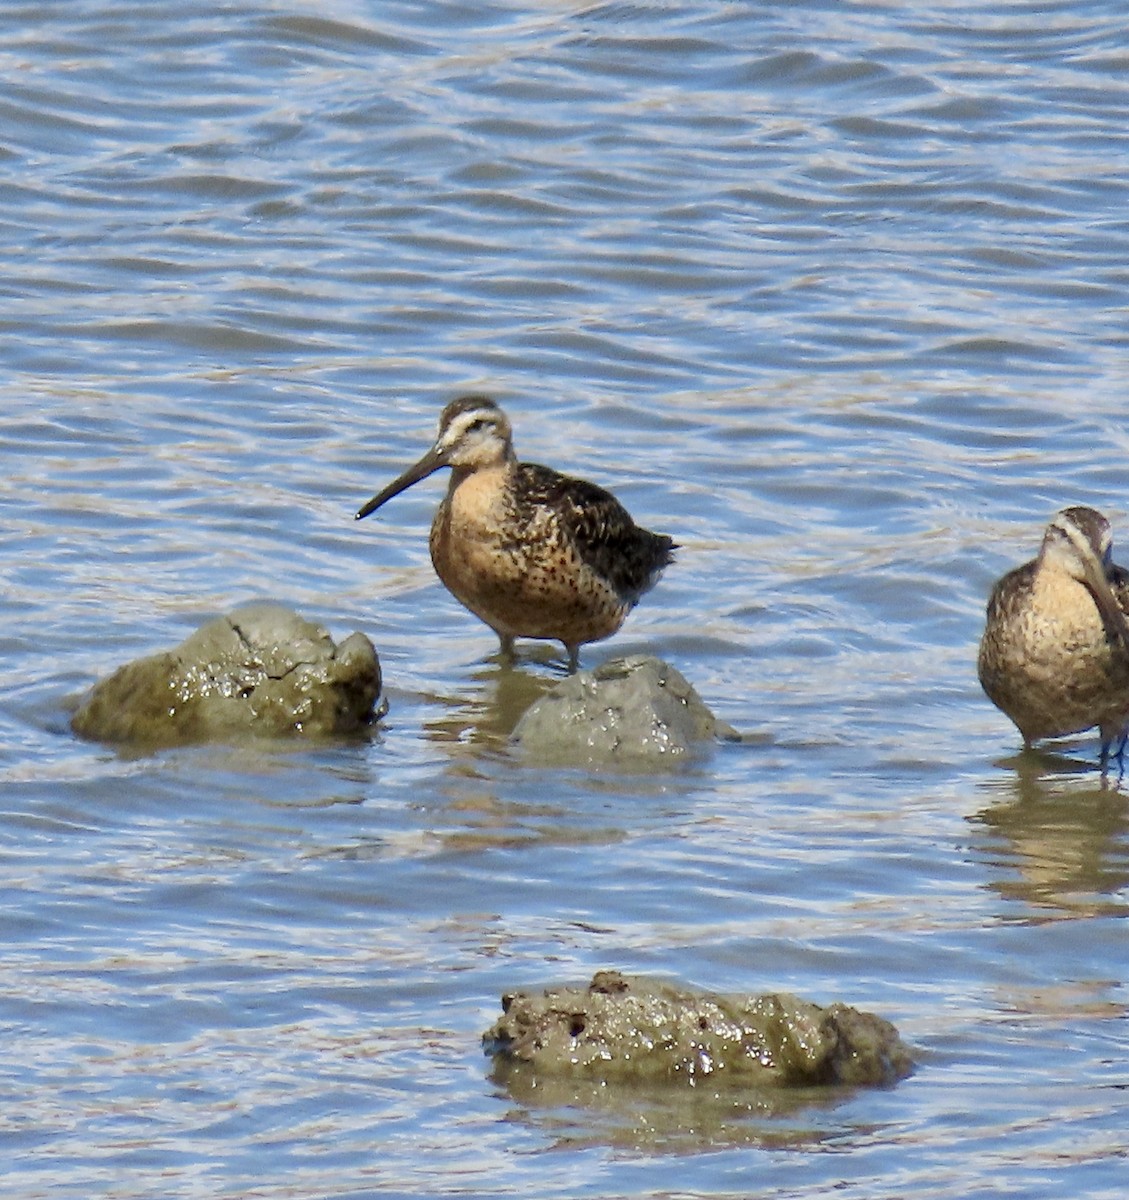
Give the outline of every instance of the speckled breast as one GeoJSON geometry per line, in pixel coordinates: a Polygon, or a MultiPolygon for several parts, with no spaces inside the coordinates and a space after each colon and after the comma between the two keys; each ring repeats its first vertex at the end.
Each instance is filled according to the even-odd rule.
{"type": "Polygon", "coordinates": [[[988,623],[979,652],[979,673],[983,688],[995,704],[1012,719],[1027,740],[1066,735],[1096,726],[1120,726],[1129,712],[1129,663],[1108,636],[1092,596],[1083,585],[1066,576],[1035,572],[1023,580],[1017,571],[1000,582],[989,605],[988,623]]]}
{"type": "Polygon", "coordinates": [[[630,608],[599,575],[585,565],[549,508],[516,504],[508,491],[505,469],[479,471],[453,483],[434,520],[429,543],[435,570],[448,590],[467,608],[497,632],[506,636],[559,639],[567,644],[591,642],[612,635],[621,625],[630,608]]]}

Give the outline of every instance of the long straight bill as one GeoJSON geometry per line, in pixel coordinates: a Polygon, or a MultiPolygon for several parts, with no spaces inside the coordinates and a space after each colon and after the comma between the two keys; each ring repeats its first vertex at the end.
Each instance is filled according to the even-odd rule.
{"type": "Polygon", "coordinates": [[[417,463],[410,467],[391,483],[360,508],[355,517],[356,520],[363,519],[379,508],[387,501],[445,465],[444,455],[434,446],[417,463]]]}

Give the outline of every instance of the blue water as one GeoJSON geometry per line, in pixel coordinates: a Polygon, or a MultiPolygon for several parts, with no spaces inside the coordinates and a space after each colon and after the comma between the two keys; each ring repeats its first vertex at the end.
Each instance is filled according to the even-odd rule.
{"type": "Polygon", "coordinates": [[[1129,905],[1129,788],[1099,786],[1094,737],[1076,739],[1066,759],[1028,754],[976,684],[975,651],[991,581],[1034,553],[1047,518],[1068,502],[1098,506],[1126,542],[1129,85],[1123,14],[1110,4],[669,3],[126,3],[63,0],[0,8],[0,1078],[0,1193],[17,1197],[577,1196],[1105,1199],[1124,1195],[1129,1107],[1125,918],[1129,905]],[[512,757],[504,739],[520,708],[560,675],[559,650],[529,644],[516,672],[498,667],[493,637],[439,588],[425,536],[442,485],[423,483],[359,526],[355,508],[428,446],[441,405],[462,390],[488,391],[507,406],[520,454],[612,487],[640,520],[681,543],[678,561],[612,642],[585,649],[586,665],[629,651],[662,654],[747,738],[670,777],[537,769],[512,757]],[[895,1089],[835,1096],[779,1115],[532,1104],[494,1084],[477,1042],[507,990],[581,979],[608,965],[716,990],[784,990],[879,1011],[917,1048],[918,1071],[895,1089]],[[170,647],[209,616],[261,596],[279,599],[341,634],[362,628],[381,651],[391,713],[365,745],[179,750],[140,758],[77,742],[66,727],[73,698],[126,659],[170,647]]]}

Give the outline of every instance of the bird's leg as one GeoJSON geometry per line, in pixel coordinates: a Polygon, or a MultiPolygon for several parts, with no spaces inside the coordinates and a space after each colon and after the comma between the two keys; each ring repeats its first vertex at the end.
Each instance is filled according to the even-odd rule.
{"type": "Polygon", "coordinates": [[[568,653],[568,673],[572,674],[577,672],[579,668],[579,656],[580,644],[567,644],[566,642],[565,647],[568,653]]]}
{"type": "Polygon", "coordinates": [[[1111,786],[1110,771],[1110,759],[1116,760],[1118,770],[1116,779],[1112,781],[1112,787],[1116,790],[1120,789],[1125,773],[1125,755],[1129,731],[1120,729],[1107,734],[1103,729],[1100,754],[1100,781],[1103,789],[1111,786]]]}
{"type": "Polygon", "coordinates": [[[1100,757],[1101,768],[1104,775],[1111,758],[1115,759],[1124,768],[1124,758],[1129,738],[1129,727],[1120,726],[1100,727],[1101,744],[1100,757]]]}
{"type": "Polygon", "coordinates": [[[1123,727],[1110,737],[1110,742],[1113,747],[1109,756],[1115,759],[1118,765],[1118,775],[1115,787],[1120,788],[1125,772],[1125,756],[1127,745],[1129,741],[1129,729],[1123,727]]]}
{"type": "Polygon", "coordinates": [[[513,636],[498,633],[500,644],[499,658],[505,665],[512,665],[516,659],[514,646],[515,640],[513,636]]]}

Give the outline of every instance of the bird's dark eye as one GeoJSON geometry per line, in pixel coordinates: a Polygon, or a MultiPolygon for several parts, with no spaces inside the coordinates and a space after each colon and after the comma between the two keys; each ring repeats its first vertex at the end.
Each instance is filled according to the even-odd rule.
{"type": "Polygon", "coordinates": [[[467,432],[476,432],[481,431],[488,427],[489,423],[486,418],[476,418],[469,426],[467,432]]]}

